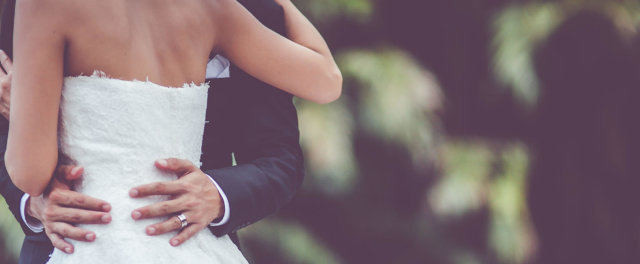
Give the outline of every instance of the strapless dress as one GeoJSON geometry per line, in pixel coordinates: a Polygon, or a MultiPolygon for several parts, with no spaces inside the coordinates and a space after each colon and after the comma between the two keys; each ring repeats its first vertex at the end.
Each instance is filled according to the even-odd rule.
{"type": "Polygon", "coordinates": [[[112,206],[112,222],[106,225],[80,225],[80,227],[96,232],[95,242],[70,241],[75,247],[74,254],[67,254],[55,249],[48,263],[137,263],[169,264],[188,263],[248,263],[229,236],[217,237],[205,228],[178,247],[170,246],[169,241],[177,232],[152,237],[145,233],[146,226],[166,219],[162,218],[134,221],[130,215],[134,209],[165,200],[166,196],[132,199],[128,192],[133,187],[153,182],[176,180],[176,175],[159,171],[154,165],[154,160],[173,157],[189,160],[199,167],[209,84],[187,84],[179,88],[166,87],[147,81],[128,81],[109,78],[97,72],[90,76],[66,77],[63,84],[59,124],[59,150],[70,162],[84,167],[83,179],[75,188],[80,192],[110,202],[112,206]]]}

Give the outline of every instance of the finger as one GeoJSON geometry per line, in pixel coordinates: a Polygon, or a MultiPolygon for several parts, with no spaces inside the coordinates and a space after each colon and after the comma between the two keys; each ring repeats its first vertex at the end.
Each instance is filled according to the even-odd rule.
{"type": "Polygon", "coordinates": [[[6,109],[5,111],[8,113],[10,109],[11,93],[11,88],[12,74],[10,71],[9,74],[5,76],[0,76],[0,89],[1,87],[0,94],[1,94],[0,98],[0,102],[6,109]]]}
{"type": "Polygon", "coordinates": [[[11,60],[4,50],[0,50],[0,64],[1,64],[4,71],[2,71],[3,76],[5,73],[6,72],[11,72],[12,70],[12,62],[11,60]]]}
{"type": "Polygon", "coordinates": [[[5,91],[8,94],[10,92],[11,88],[12,74],[13,76],[12,72],[7,72],[9,73],[2,73],[2,75],[0,75],[0,78],[2,78],[2,85],[3,95],[5,91]]]}
{"type": "Polygon", "coordinates": [[[71,181],[78,180],[82,175],[84,171],[83,167],[72,165],[62,165],[57,168],[57,174],[67,181],[71,181]]]}
{"type": "Polygon", "coordinates": [[[55,172],[48,187],[47,193],[52,191],[56,189],[69,190],[73,187],[73,181],[81,178],[83,172],[83,168],[71,165],[61,165],[57,167],[55,172]]]}
{"type": "Polygon", "coordinates": [[[110,214],[102,212],[90,211],[80,209],[72,208],[61,207],[57,207],[46,213],[46,221],[57,222],[65,222],[73,224],[105,224],[111,222],[112,218],[110,214]]]}
{"type": "Polygon", "coordinates": [[[56,191],[69,190],[71,189],[71,185],[65,181],[65,182],[62,181],[55,177],[53,177],[48,187],[47,188],[47,197],[50,197],[50,193],[52,193],[56,191]]]}
{"type": "Polygon", "coordinates": [[[205,227],[204,225],[198,224],[191,224],[183,229],[179,234],[175,236],[170,240],[170,244],[175,247],[180,245],[189,239],[194,235],[205,227]]]}
{"type": "Polygon", "coordinates": [[[143,197],[153,195],[170,195],[177,194],[185,192],[187,188],[184,183],[179,182],[175,181],[169,182],[158,182],[140,186],[135,187],[131,189],[129,193],[131,197],[143,197]]]}
{"type": "Polygon", "coordinates": [[[93,232],[76,227],[66,223],[60,222],[55,222],[48,225],[47,228],[52,232],[63,237],[61,238],[66,238],[74,240],[79,241],[91,242],[95,240],[96,236],[93,232]]]}
{"type": "Polygon", "coordinates": [[[6,72],[11,72],[13,67],[11,59],[9,57],[4,50],[0,50],[0,62],[3,68],[6,72]]]}
{"type": "Polygon", "coordinates": [[[171,200],[158,203],[152,205],[137,209],[132,212],[132,218],[137,220],[162,216],[167,216],[185,210],[180,206],[183,204],[182,200],[176,200],[171,200]]]}
{"type": "MultiPolygon", "coordinates": [[[[173,216],[168,219],[160,223],[151,225],[146,228],[146,233],[149,235],[158,235],[163,234],[169,232],[178,230],[182,228],[182,224],[180,220],[177,216],[173,216]]],[[[187,217],[187,221],[189,219],[188,215],[187,217]]],[[[185,212],[185,216],[187,215],[185,212]]]]}
{"type": "Polygon", "coordinates": [[[47,235],[51,241],[53,246],[58,249],[69,254],[72,254],[74,249],[72,245],[66,241],[59,235],[54,233],[48,232],[47,231],[47,235]]]}
{"type": "Polygon", "coordinates": [[[105,201],[95,198],[89,196],[84,194],[73,191],[67,190],[58,190],[50,192],[48,199],[55,204],[64,207],[68,207],[87,210],[92,211],[108,212],[111,208],[110,204],[105,201]]]}
{"type": "Polygon", "coordinates": [[[170,159],[165,159],[157,160],[155,163],[156,167],[157,167],[162,170],[175,172],[176,173],[180,176],[189,172],[193,170],[196,167],[190,161],[186,160],[173,158],[168,158],[170,159]]]}
{"type": "Polygon", "coordinates": [[[10,95],[9,91],[3,91],[1,97],[0,96],[2,107],[6,108],[7,113],[10,109],[10,95]]]}
{"type": "Polygon", "coordinates": [[[9,120],[10,116],[10,114],[8,108],[9,107],[4,106],[0,106],[0,115],[1,113],[4,118],[5,116],[5,119],[9,120]]]}

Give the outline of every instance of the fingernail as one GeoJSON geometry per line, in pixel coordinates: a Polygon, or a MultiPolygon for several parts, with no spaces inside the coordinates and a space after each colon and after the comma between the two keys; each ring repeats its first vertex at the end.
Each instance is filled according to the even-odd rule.
{"type": "Polygon", "coordinates": [[[157,162],[160,166],[165,167],[166,167],[168,163],[167,162],[165,159],[159,159],[161,160],[157,160],[157,162]]]}
{"type": "Polygon", "coordinates": [[[172,240],[171,243],[172,246],[176,246],[180,243],[179,242],[176,238],[176,240],[172,240]]]}
{"type": "Polygon", "coordinates": [[[156,229],[152,227],[148,227],[150,228],[147,228],[147,233],[150,235],[154,234],[156,231],[156,229]]]}
{"type": "Polygon", "coordinates": [[[89,241],[93,241],[95,238],[95,234],[91,233],[89,233],[85,235],[85,239],[89,241]]]}
{"type": "Polygon", "coordinates": [[[138,196],[139,192],[139,191],[135,189],[131,189],[130,191],[130,195],[131,197],[135,197],[138,196]]]}
{"type": "Polygon", "coordinates": [[[141,217],[141,213],[138,211],[134,211],[132,214],[133,219],[137,219],[141,217]]]}
{"type": "Polygon", "coordinates": [[[111,220],[111,216],[108,214],[106,214],[101,217],[102,222],[107,223],[109,223],[111,220]]]}
{"type": "Polygon", "coordinates": [[[64,250],[66,253],[71,254],[72,253],[72,249],[70,247],[66,247],[64,250]]]}
{"type": "Polygon", "coordinates": [[[111,210],[111,206],[108,204],[106,204],[102,206],[102,210],[106,212],[109,212],[111,210]]]}
{"type": "Polygon", "coordinates": [[[70,173],[74,176],[76,176],[79,171],[81,168],[82,167],[74,167],[71,171],[70,173]]]}

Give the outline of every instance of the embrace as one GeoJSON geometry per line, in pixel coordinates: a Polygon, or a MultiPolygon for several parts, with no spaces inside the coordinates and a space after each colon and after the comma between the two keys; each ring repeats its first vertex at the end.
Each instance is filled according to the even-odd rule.
{"type": "Polygon", "coordinates": [[[323,37],[289,0],[114,0],[5,0],[0,36],[1,84],[0,111],[5,118],[0,121],[1,149],[6,149],[0,172],[0,192],[27,235],[20,256],[21,263],[247,263],[238,246],[237,231],[275,212],[289,201],[301,185],[304,171],[293,95],[319,103],[327,103],[337,99],[341,93],[342,76],[323,37]]]}

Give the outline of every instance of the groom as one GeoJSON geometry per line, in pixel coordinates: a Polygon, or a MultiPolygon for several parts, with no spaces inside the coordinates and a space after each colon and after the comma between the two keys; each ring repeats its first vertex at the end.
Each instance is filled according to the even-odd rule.
{"type": "MultiPolygon", "coordinates": [[[[166,169],[175,169],[179,179],[173,182],[136,188],[130,194],[135,197],[157,194],[162,191],[160,187],[174,184],[182,186],[199,185],[203,188],[190,188],[181,196],[189,196],[201,203],[193,208],[212,211],[217,218],[208,227],[217,236],[230,235],[237,245],[236,231],[275,212],[289,201],[302,183],[303,174],[302,153],[300,148],[296,111],[292,103],[292,96],[253,78],[219,57],[208,64],[208,79],[212,77],[208,100],[207,119],[203,143],[202,171],[194,167],[187,173],[178,174],[179,167],[191,166],[186,161],[171,159],[166,169]],[[233,157],[238,165],[232,166],[233,157]]],[[[45,263],[54,246],[62,250],[72,251],[71,245],[62,239],[90,241],[97,239],[92,232],[72,226],[81,223],[105,224],[110,221],[108,203],[85,196],[68,189],[67,179],[79,177],[82,171],[79,167],[60,167],[61,176],[55,176],[46,197],[28,197],[11,183],[3,161],[8,129],[8,121],[0,119],[0,192],[27,235],[21,251],[20,263],[45,263]]],[[[271,0],[238,0],[265,25],[281,34],[285,34],[284,15],[281,7],[271,0]]],[[[5,0],[0,35],[0,49],[7,51],[8,56],[2,59],[2,66],[8,74],[11,70],[11,61],[13,18],[16,0],[5,0]]],[[[146,229],[149,235],[181,229],[173,214],[163,214],[163,208],[156,204],[132,212],[132,217],[138,219],[160,215],[170,216],[170,221],[152,226],[154,230],[146,229]]],[[[6,95],[7,89],[3,86],[0,109],[3,115],[8,116],[9,101],[6,95]]],[[[186,227],[178,236],[176,245],[173,238],[170,244],[178,246],[189,238],[186,227]]],[[[7,84],[10,76],[1,72],[0,83],[7,84]]],[[[194,212],[188,221],[193,225],[195,216],[204,212],[194,212]]]]}

